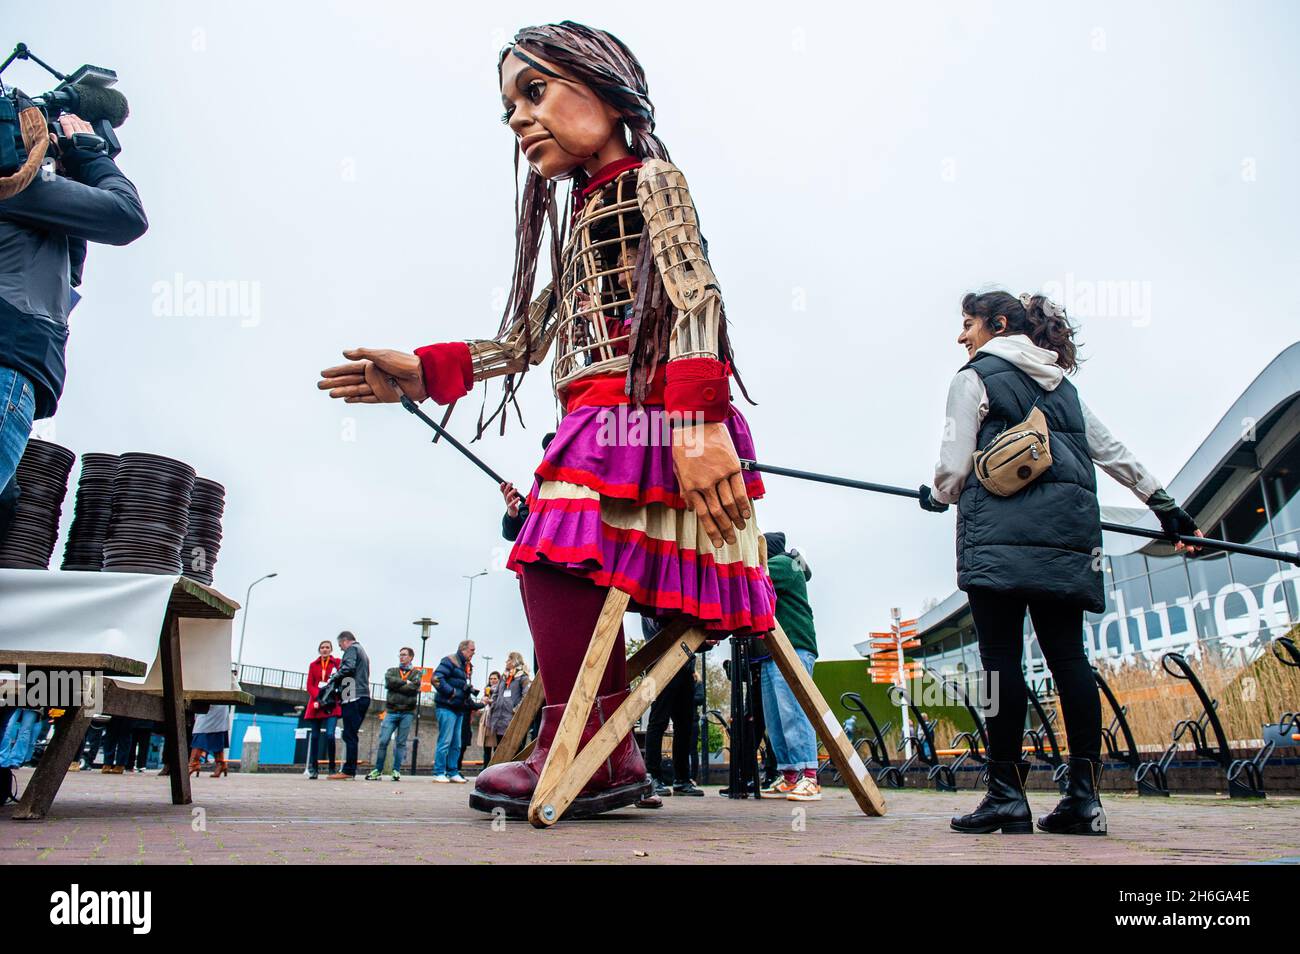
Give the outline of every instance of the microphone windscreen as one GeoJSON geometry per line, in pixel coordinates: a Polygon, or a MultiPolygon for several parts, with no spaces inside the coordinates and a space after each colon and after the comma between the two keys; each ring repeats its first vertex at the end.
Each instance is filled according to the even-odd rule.
{"type": "Polygon", "coordinates": [[[79,100],[77,115],[91,124],[106,119],[114,129],[121,126],[129,114],[129,108],[126,98],[117,90],[106,87],[78,84],[73,87],[77,92],[79,100]]]}

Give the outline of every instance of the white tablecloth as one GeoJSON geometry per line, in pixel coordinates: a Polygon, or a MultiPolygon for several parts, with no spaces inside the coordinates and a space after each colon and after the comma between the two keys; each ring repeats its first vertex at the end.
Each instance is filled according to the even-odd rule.
{"type": "MultiPolygon", "coordinates": [[[[115,677],[120,682],[140,682],[142,687],[161,688],[159,637],[176,576],[142,574],[0,569],[0,649],[82,653],[106,653],[151,663],[144,680],[115,677]]],[[[180,625],[183,683],[186,690],[224,691],[235,687],[231,663],[232,624],[230,620],[182,619],[180,625]]]]}

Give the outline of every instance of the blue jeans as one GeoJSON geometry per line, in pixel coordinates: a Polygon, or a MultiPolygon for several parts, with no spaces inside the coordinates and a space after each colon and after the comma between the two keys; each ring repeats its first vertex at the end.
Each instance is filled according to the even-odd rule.
{"type": "Polygon", "coordinates": [[[440,707],[436,709],[438,725],[438,736],[433,771],[433,775],[445,775],[455,771],[462,742],[461,736],[464,713],[440,707]]]}
{"type": "Polygon", "coordinates": [[[397,734],[392,771],[400,772],[405,755],[408,736],[414,721],[414,712],[396,712],[388,711],[382,721],[374,769],[383,774],[390,739],[395,729],[397,734]]]}
{"type": "MultiPolygon", "coordinates": [[[[773,660],[769,658],[762,665],[762,701],[767,734],[772,745],[779,769],[794,771],[817,768],[818,745],[815,730],[773,660]]],[[[795,649],[796,654],[811,677],[816,657],[809,650],[795,649]]]]}
{"type": "Polygon", "coordinates": [[[33,386],[25,376],[11,369],[0,367],[0,490],[6,489],[14,475],[30,435],[35,411],[35,395],[33,386]]]}
{"type": "Polygon", "coordinates": [[[20,708],[13,712],[0,739],[0,768],[19,768],[31,759],[42,721],[40,712],[32,709],[20,708]]]}

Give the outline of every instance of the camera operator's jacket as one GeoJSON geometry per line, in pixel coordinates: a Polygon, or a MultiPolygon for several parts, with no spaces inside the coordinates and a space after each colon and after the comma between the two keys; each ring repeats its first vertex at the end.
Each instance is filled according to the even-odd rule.
{"type": "Polygon", "coordinates": [[[0,203],[0,364],[24,374],[35,386],[36,419],[52,416],[63,388],[65,373],[64,354],[74,287],[79,286],[88,242],[124,246],[144,234],[148,225],[137,190],[109,157],[71,148],[61,158],[69,176],[37,176],[25,190],[0,203]]]}

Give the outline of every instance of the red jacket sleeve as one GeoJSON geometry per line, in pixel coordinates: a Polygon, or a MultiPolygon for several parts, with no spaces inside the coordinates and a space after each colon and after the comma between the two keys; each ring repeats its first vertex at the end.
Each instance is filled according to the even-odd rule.
{"type": "Polygon", "coordinates": [[[447,405],[469,393],[474,383],[471,357],[468,346],[463,341],[428,345],[415,350],[415,354],[419,358],[426,391],[433,400],[440,405],[447,405]]]}
{"type": "Polygon", "coordinates": [[[666,372],[665,409],[671,413],[690,415],[700,414],[705,422],[720,422],[730,417],[729,366],[713,358],[683,358],[668,363],[666,372]]]}

